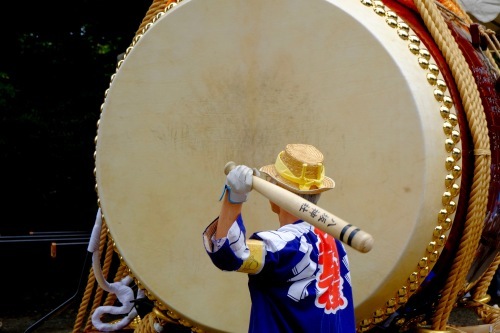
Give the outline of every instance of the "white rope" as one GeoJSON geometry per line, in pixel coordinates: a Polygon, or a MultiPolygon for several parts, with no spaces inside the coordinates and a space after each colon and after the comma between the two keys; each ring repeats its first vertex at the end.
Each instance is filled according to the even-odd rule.
{"type": "MultiPolygon", "coordinates": [[[[104,278],[100,264],[99,244],[102,225],[101,209],[99,207],[89,243],[88,251],[92,253],[92,265],[95,277],[100,287],[107,292],[115,294],[122,306],[101,306],[96,309],[92,316],[92,322],[97,330],[107,332],[121,330],[131,323],[133,319],[137,316],[137,312],[134,306],[133,300],[135,299],[133,290],[128,286],[133,280],[129,275],[117,282],[110,283],[104,278]],[[115,323],[102,323],[101,316],[105,314],[120,315],[126,315],[121,320],[115,323]]],[[[137,298],[141,298],[145,295],[142,290],[138,290],[137,298]]]]}

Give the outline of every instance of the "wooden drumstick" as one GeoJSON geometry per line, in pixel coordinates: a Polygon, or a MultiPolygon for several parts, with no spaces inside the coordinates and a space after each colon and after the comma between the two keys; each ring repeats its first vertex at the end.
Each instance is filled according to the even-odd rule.
{"type": "MultiPolygon", "coordinates": [[[[371,235],[350,224],[331,213],[321,208],[301,197],[285,189],[271,183],[257,176],[253,176],[253,189],[261,194],[277,205],[281,207],[290,213],[318,228],[346,244],[363,253],[369,252],[373,248],[374,239],[371,235]]],[[[233,162],[228,162],[225,166],[224,171],[226,175],[237,165],[233,162]]]]}

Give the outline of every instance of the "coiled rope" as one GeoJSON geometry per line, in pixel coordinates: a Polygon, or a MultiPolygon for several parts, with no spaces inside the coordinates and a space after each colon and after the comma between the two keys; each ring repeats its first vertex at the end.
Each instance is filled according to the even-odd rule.
{"type": "Polygon", "coordinates": [[[474,173],[464,231],[461,237],[458,250],[435,313],[432,319],[432,330],[445,330],[449,317],[459,295],[463,290],[467,273],[474,259],[474,254],[479,242],[484,223],[488,198],[488,192],[490,181],[490,169],[491,161],[490,146],[487,125],[483,107],[478,89],[471,71],[464,57],[450,31],[436,3],[432,0],[413,0],[424,22],[447,62],[450,68],[460,94],[472,136],[475,154],[474,173]]]}

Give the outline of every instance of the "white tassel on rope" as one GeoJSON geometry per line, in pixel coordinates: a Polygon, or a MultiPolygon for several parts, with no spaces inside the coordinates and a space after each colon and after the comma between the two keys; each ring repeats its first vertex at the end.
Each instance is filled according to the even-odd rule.
{"type": "MultiPolygon", "coordinates": [[[[122,306],[101,306],[96,309],[92,316],[92,322],[96,329],[107,332],[121,330],[131,323],[133,319],[137,316],[137,312],[134,306],[134,292],[128,285],[134,280],[128,276],[117,282],[110,283],[104,278],[100,264],[99,244],[102,225],[101,209],[99,207],[88,248],[88,251],[92,253],[92,265],[95,277],[100,287],[107,292],[115,294],[122,306]],[[101,316],[105,314],[126,315],[121,320],[113,324],[109,323],[102,323],[101,316]]],[[[140,289],[136,298],[142,298],[144,295],[140,289]]]]}
{"type": "Polygon", "coordinates": [[[491,22],[491,21],[495,20],[500,13],[500,0],[459,0],[459,2],[462,6],[466,12],[472,15],[476,18],[483,23],[491,22]]]}

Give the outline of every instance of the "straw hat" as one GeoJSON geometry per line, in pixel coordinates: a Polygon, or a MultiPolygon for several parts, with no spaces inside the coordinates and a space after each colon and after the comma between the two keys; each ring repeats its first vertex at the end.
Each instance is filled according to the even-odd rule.
{"type": "Polygon", "coordinates": [[[293,192],[303,194],[313,194],[322,192],[334,188],[335,182],[330,178],[324,175],[323,155],[318,149],[311,145],[305,144],[288,144],[284,150],[278,154],[275,164],[260,167],[260,171],[266,174],[277,182],[281,186],[293,192]]]}

